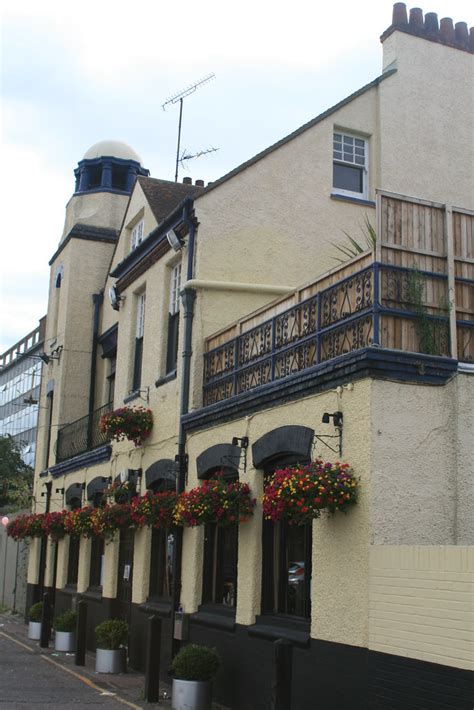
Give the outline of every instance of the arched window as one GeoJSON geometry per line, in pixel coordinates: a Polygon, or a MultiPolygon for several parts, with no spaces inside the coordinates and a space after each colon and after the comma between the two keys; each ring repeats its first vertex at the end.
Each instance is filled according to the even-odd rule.
{"type": "MultiPolygon", "coordinates": [[[[310,599],[312,540],[312,525],[291,526],[284,522],[264,521],[262,529],[262,614],[275,615],[282,615],[294,618],[310,619],[310,599]]],[[[279,427],[262,437],[252,447],[253,460],[255,468],[262,469],[267,480],[275,470],[296,464],[305,464],[310,461],[314,431],[306,427],[296,426],[279,427]]]]}
{"type": "MultiPolygon", "coordinates": [[[[213,523],[205,525],[204,538],[203,577],[202,598],[203,605],[219,605],[223,607],[235,608],[237,601],[238,536],[239,524],[222,527],[213,523]]],[[[238,480],[238,472],[241,450],[238,446],[233,446],[229,444],[218,444],[204,451],[197,459],[197,465],[198,477],[202,480],[208,480],[217,475],[222,475],[228,480],[238,480]]]]}
{"type": "MultiPolygon", "coordinates": [[[[150,601],[167,601],[171,600],[172,584],[172,567],[174,543],[174,534],[169,530],[152,528],[149,598],[150,601]]],[[[174,460],[168,459],[161,459],[150,466],[145,473],[146,488],[149,492],[158,493],[169,490],[174,491],[176,487],[176,477],[174,460]]]]}
{"type": "MultiPolygon", "coordinates": [[[[104,542],[103,538],[93,536],[91,540],[91,550],[89,574],[89,589],[96,591],[101,591],[103,580],[104,549],[104,542]]],[[[100,507],[104,504],[103,497],[104,492],[108,484],[108,479],[104,477],[96,477],[87,485],[87,496],[88,504],[95,508],[100,507]]]]}
{"type": "MultiPolygon", "coordinates": [[[[78,576],[79,553],[80,543],[80,538],[72,535],[69,538],[69,543],[68,562],[66,584],[71,587],[76,587],[78,576]]],[[[71,511],[82,507],[83,486],[79,483],[73,483],[66,489],[65,498],[66,505],[71,511]]]]}

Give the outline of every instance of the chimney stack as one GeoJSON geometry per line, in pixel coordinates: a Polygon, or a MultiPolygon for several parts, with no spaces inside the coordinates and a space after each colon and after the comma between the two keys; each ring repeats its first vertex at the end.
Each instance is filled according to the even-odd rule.
{"type": "Polygon", "coordinates": [[[474,53],[474,27],[469,30],[466,22],[457,22],[455,27],[452,18],[442,18],[438,25],[438,15],[434,12],[427,12],[424,18],[422,8],[417,7],[410,9],[408,20],[406,3],[397,2],[393,5],[392,24],[381,36],[382,43],[396,30],[458,49],[474,53]]]}
{"type": "Polygon", "coordinates": [[[192,178],[190,177],[183,177],[183,184],[190,185],[192,185],[192,178]]]}
{"type": "Polygon", "coordinates": [[[195,186],[204,187],[204,180],[200,179],[197,179],[195,182],[195,186]]]}

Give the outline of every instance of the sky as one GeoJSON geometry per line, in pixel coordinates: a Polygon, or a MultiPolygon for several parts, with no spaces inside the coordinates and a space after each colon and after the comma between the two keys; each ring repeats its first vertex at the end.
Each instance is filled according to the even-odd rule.
{"type": "MultiPolygon", "coordinates": [[[[33,329],[46,311],[50,259],[58,245],[62,233],[66,205],[74,189],[74,169],[90,146],[104,139],[123,140],[136,150],[153,177],[174,180],[179,106],[161,107],[167,99],[214,72],[215,77],[184,100],[181,148],[189,154],[218,149],[186,163],[179,176],[214,181],[381,74],[382,50],[379,37],[391,23],[393,0],[339,0],[335,2],[260,0],[241,0],[234,4],[209,0],[182,0],[178,3],[162,3],[149,0],[84,0],[76,4],[55,0],[4,0],[1,17],[1,167],[2,257],[0,261],[0,354],[33,329]]],[[[471,0],[434,0],[422,9],[472,24],[474,18],[471,0]]]]}

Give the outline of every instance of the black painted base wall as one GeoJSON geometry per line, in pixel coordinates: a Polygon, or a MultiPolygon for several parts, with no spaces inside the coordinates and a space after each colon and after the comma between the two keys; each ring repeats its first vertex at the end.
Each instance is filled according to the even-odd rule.
{"type": "MultiPolygon", "coordinates": [[[[312,639],[308,649],[293,648],[292,705],[288,710],[472,710],[474,706],[474,673],[460,669],[371,651],[367,649],[312,639]]],[[[215,647],[221,659],[221,668],[214,682],[214,699],[233,710],[271,710],[273,641],[249,636],[247,627],[236,625],[232,632],[198,624],[191,620],[189,641],[215,647]]],[[[129,666],[144,673],[148,619],[154,610],[132,605],[130,612],[129,666]]],[[[95,651],[94,627],[99,623],[116,615],[115,601],[86,594],[80,596],[88,600],[87,649],[95,651]]],[[[170,645],[170,619],[162,618],[160,677],[169,684],[170,645]]],[[[74,594],[73,590],[57,590],[56,595],[55,614],[72,607],[74,594]]],[[[28,606],[37,600],[38,593],[33,585],[28,585],[28,606]]]]}

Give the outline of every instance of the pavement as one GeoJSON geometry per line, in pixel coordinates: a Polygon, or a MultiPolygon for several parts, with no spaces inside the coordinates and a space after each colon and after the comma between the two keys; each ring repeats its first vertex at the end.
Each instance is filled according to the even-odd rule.
{"type": "MultiPolygon", "coordinates": [[[[48,649],[40,648],[39,642],[27,639],[27,626],[18,614],[6,613],[0,615],[0,710],[23,710],[30,707],[46,707],[50,710],[62,710],[70,705],[76,710],[84,709],[107,710],[130,708],[138,709],[171,710],[171,687],[160,683],[160,698],[158,703],[149,703],[143,700],[145,679],[143,674],[133,671],[121,674],[100,674],[95,671],[95,654],[87,652],[85,666],[75,666],[73,654],[56,652],[52,641],[48,649]]],[[[213,704],[213,710],[228,710],[221,705],[213,704]]]]}

